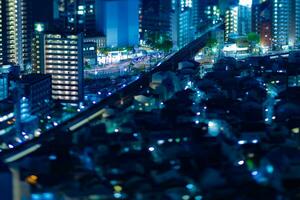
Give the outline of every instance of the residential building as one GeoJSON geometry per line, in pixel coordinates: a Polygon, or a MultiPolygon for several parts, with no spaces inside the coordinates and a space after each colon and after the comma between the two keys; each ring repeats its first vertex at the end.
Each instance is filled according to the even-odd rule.
{"type": "Polygon", "coordinates": [[[273,41],[272,41],[275,48],[280,48],[289,44],[289,32],[291,27],[290,14],[289,12],[292,5],[290,4],[290,0],[272,0],[272,37],[273,41]]]}
{"type": "Polygon", "coordinates": [[[184,0],[177,0],[173,6],[174,10],[173,9],[172,28],[172,37],[173,45],[174,49],[179,49],[183,47],[195,39],[196,31],[196,27],[193,26],[193,12],[192,1],[184,0]]]}
{"type": "Polygon", "coordinates": [[[232,6],[226,11],[225,16],[225,39],[227,42],[229,38],[238,35],[238,6],[232,6]]]}
{"type": "Polygon", "coordinates": [[[32,54],[32,59],[33,71],[37,73],[41,73],[48,74],[52,75],[52,99],[67,102],[80,102],[83,98],[83,34],[75,35],[54,34],[48,33],[41,33],[35,35],[33,49],[35,50],[32,54]]]}
{"type": "Polygon", "coordinates": [[[28,0],[2,0],[0,4],[0,64],[16,64],[20,65],[21,69],[24,70],[26,65],[30,60],[30,44],[29,17],[28,0]]]}

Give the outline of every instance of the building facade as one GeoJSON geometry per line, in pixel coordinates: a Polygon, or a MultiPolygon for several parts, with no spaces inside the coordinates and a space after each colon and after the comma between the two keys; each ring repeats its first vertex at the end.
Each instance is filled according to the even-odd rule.
{"type": "Polygon", "coordinates": [[[2,0],[0,4],[0,64],[16,64],[21,66],[21,69],[24,69],[26,65],[30,60],[30,27],[29,18],[28,0],[2,0]]]}
{"type": "Polygon", "coordinates": [[[29,102],[32,114],[40,113],[41,114],[46,112],[50,110],[51,105],[50,103],[52,98],[51,97],[51,75],[47,74],[30,74],[22,76],[21,80],[21,84],[23,92],[23,96],[27,98],[29,102]]]}
{"type": "Polygon", "coordinates": [[[98,17],[97,20],[97,25],[99,28],[100,32],[104,34],[106,38],[106,43],[108,47],[119,47],[134,46],[139,44],[139,0],[99,0],[96,5],[96,13],[98,17]]]}
{"type": "Polygon", "coordinates": [[[232,6],[226,11],[225,16],[225,39],[227,42],[230,37],[238,35],[238,6],[232,6]]]}
{"type": "Polygon", "coordinates": [[[196,35],[196,27],[194,26],[193,13],[193,1],[191,0],[178,0],[174,2],[172,7],[173,7],[172,30],[172,38],[174,49],[179,49],[183,47],[195,39],[196,35]]]}
{"type": "Polygon", "coordinates": [[[151,1],[147,0],[142,0],[141,3],[139,14],[139,24],[140,22],[139,28],[140,40],[145,41],[147,41],[153,35],[161,35],[169,37],[171,36],[171,13],[172,15],[171,1],[159,0],[155,0],[151,1]]]}
{"type": "Polygon", "coordinates": [[[96,17],[97,19],[96,10],[96,4],[100,1],[92,0],[53,0],[54,15],[54,19],[60,26],[64,28],[66,32],[73,33],[79,33],[81,32],[88,36],[95,35],[99,34],[96,23],[96,17]]]}
{"type": "Polygon", "coordinates": [[[283,46],[287,46],[289,43],[289,31],[291,27],[290,15],[289,11],[291,8],[290,0],[272,0],[272,37],[273,41],[272,42],[275,48],[279,48],[283,46]]]}
{"type": "Polygon", "coordinates": [[[52,99],[65,102],[80,102],[83,98],[83,34],[76,35],[48,34],[40,33],[35,36],[33,48],[36,52],[33,52],[32,57],[33,72],[48,74],[52,75],[52,99]]]}
{"type": "Polygon", "coordinates": [[[206,6],[204,13],[205,13],[205,20],[209,23],[213,24],[217,24],[221,19],[220,14],[220,10],[217,5],[210,5],[206,6]]]}
{"type": "Polygon", "coordinates": [[[240,36],[244,36],[250,33],[251,31],[252,26],[251,23],[252,16],[251,9],[251,4],[240,4],[238,7],[238,33],[240,36]]]}

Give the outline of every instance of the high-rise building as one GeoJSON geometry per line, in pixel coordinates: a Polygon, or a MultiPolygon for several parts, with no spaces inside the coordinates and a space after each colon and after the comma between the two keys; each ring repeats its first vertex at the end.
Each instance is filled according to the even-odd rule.
{"type": "Polygon", "coordinates": [[[17,64],[21,66],[21,69],[24,69],[25,65],[30,61],[30,35],[29,26],[30,24],[28,20],[30,19],[29,17],[28,0],[1,0],[0,9],[1,7],[0,18],[0,51],[0,64],[17,64]]]}
{"type": "Polygon", "coordinates": [[[272,20],[272,33],[273,43],[274,47],[280,47],[285,46],[289,44],[289,31],[291,27],[290,15],[291,15],[289,12],[291,8],[291,0],[272,0],[272,15],[273,13],[272,20]]]}
{"type": "MultiPolygon", "coordinates": [[[[221,16],[225,16],[225,14],[229,7],[236,5],[239,3],[239,0],[218,0],[216,1],[220,10],[220,12],[221,16]]],[[[206,0],[208,1],[210,0],[206,0]]]]}
{"type": "Polygon", "coordinates": [[[97,19],[97,25],[99,29],[106,37],[107,47],[118,47],[133,46],[138,45],[139,41],[139,0],[99,0],[96,5],[96,10],[98,18],[97,19]]]}
{"type": "Polygon", "coordinates": [[[139,29],[140,35],[140,39],[146,42],[148,38],[153,35],[161,35],[170,37],[171,35],[171,11],[172,13],[171,5],[171,1],[161,0],[153,0],[151,1],[147,0],[143,0],[141,1],[140,12],[139,20],[140,24],[139,29]]]}
{"type": "Polygon", "coordinates": [[[260,36],[260,42],[263,48],[270,48],[272,44],[272,16],[271,1],[254,0],[252,5],[251,12],[251,32],[253,32],[260,36]]]}
{"type": "Polygon", "coordinates": [[[298,45],[300,41],[299,42],[300,34],[300,1],[298,0],[272,0],[271,2],[272,18],[272,44],[274,48],[286,48],[287,46],[291,46],[298,45]]]}
{"type": "Polygon", "coordinates": [[[52,75],[52,99],[61,101],[66,102],[78,102],[83,100],[83,34],[75,35],[51,34],[37,33],[34,38],[33,43],[32,63],[33,67],[33,71],[37,73],[43,73],[52,75]]]}
{"type": "Polygon", "coordinates": [[[232,6],[226,11],[225,16],[225,38],[226,42],[230,37],[237,35],[238,35],[238,6],[232,6]]]}
{"type": "Polygon", "coordinates": [[[97,19],[96,10],[96,4],[100,2],[95,0],[54,0],[53,3],[54,11],[53,16],[58,25],[65,29],[66,32],[77,33],[83,32],[86,35],[90,36],[99,34],[96,23],[96,17],[97,19]]]}
{"type": "Polygon", "coordinates": [[[193,8],[195,14],[192,15],[196,18],[194,18],[194,22],[195,26],[199,26],[200,23],[203,23],[208,24],[212,22],[211,19],[215,17],[213,17],[214,14],[219,15],[220,15],[219,9],[218,0],[193,0],[193,4],[194,10],[193,8]],[[218,11],[218,13],[215,12],[218,11]]]}
{"type": "Polygon", "coordinates": [[[205,13],[205,19],[207,22],[207,23],[211,24],[215,24],[219,22],[221,18],[220,17],[220,11],[217,5],[210,5],[206,6],[204,13],[205,13]]]}
{"type": "Polygon", "coordinates": [[[172,28],[172,37],[173,45],[175,49],[181,48],[188,44],[190,42],[194,40],[196,35],[196,29],[193,18],[193,6],[193,1],[191,0],[177,0],[175,1],[174,1],[172,6],[174,10],[173,9],[172,28]]]}
{"type": "Polygon", "coordinates": [[[251,32],[251,18],[252,20],[251,14],[252,16],[251,10],[252,12],[251,8],[252,6],[251,1],[244,0],[239,2],[238,11],[238,33],[240,36],[244,36],[251,32]]]}
{"type": "Polygon", "coordinates": [[[240,0],[238,5],[234,6],[231,6],[226,10],[225,15],[225,38],[227,41],[230,37],[231,38],[242,36],[246,36],[247,34],[251,32],[252,26],[251,27],[252,20],[252,16],[251,18],[252,13],[251,11],[252,1],[246,0],[240,0]]]}
{"type": "Polygon", "coordinates": [[[270,21],[271,19],[271,1],[254,0],[252,3],[251,12],[251,27],[252,25],[251,31],[255,33],[260,34],[261,30],[262,23],[266,21],[270,21]]]}

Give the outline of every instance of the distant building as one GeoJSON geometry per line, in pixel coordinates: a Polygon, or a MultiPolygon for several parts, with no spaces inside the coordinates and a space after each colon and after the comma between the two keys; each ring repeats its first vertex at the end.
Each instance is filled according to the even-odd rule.
{"type": "Polygon", "coordinates": [[[48,111],[51,107],[51,75],[47,74],[28,74],[30,75],[26,75],[22,76],[21,80],[21,84],[23,91],[23,96],[25,96],[29,101],[29,102],[31,109],[31,113],[35,114],[38,113],[43,113],[48,111]]]}
{"type": "Polygon", "coordinates": [[[251,13],[251,5],[247,4],[240,4],[238,7],[238,33],[240,36],[244,36],[251,32],[251,18],[252,20],[251,13]]]}
{"type": "Polygon", "coordinates": [[[173,9],[172,28],[172,37],[173,45],[175,49],[179,49],[183,47],[195,39],[196,31],[196,27],[194,26],[193,15],[193,6],[192,1],[184,0],[178,0],[174,2],[173,6],[174,10],[173,9]]]}
{"type": "Polygon", "coordinates": [[[0,15],[0,65],[5,64],[9,64],[20,65],[21,69],[24,69],[26,64],[30,62],[30,35],[29,26],[30,24],[28,20],[30,19],[28,16],[29,9],[28,8],[28,0],[1,0],[0,5],[1,10],[0,15]]]}
{"type": "Polygon", "coordinates": [[[238,6],[233,6],[228,9],[225,14],[225,39],[227,42],[230,37],[238,35],[238,6]]]}
{"type": "Polygon", "coordinates": [[[300,43],[300,0],[272,0],[271,2],[272,14],[272,34],[273,44],[274,48],[285,48],[288,46],[292,46],[296,45],[300,43]]]}
{"type": "Polygon", "coordinates": [[[288,45],[289,41],[289,37],[290,23],[289,17],[290,19],[290,14],[289,12],[291,4],[290,5],[290,0],[272,0],[272,11],[273,15],[272,20],[272,25],[273,45],[277,48],[281,48],[280,47],[288,45]]]}
{"type": "Polygon", "coordinates": [[[252,28],[251,24],[252,22],[251,11],[251,4],[247,1],[240,1],[239,5],[235,6],[231,6],[226,10],[225,15],[225,38],[227,42],[230,38],[234,38],[240,36],[244,36],[251,32],[252,28]]]}
{"type": "Polygon", "coordinates": [[[8,74],[0,74],[0,101],[1,101],[8,98],[9,92],[9,83],[8,74]]]}
{"type": "Polygon", "coordinates": [[[271,14],[272,16],[271,9],[271,1],[266,1],[254,0],[252,1],[251,14],[251,27],[252,25],[251,31],[255,33],[260,34],[261,32],[262,22],[266,21],[267,20],[271,20],[271,14]]]}
{"type": "Polygon", "coordinates": [[[205,13],[205,18],[207,22],[208,23],[217,24],[221,19],[220,14],[220,10],[217,5],[210,5],[206,6],[204,13],[205,13]]]}
{"type": "Polygon", "coordinates": [[[96,5],[97,15],[99,14],[99,18],[97,20],[97,25],[101,33],[103,33],[106,37],[106,42],[108,47],[119,47],[134,46],[139,44],[139,0],[99,0],[96,5]]]}
{"type": "Polygon", "coordinates": [[[272,44],[272,26],[271,21],[266,20],[261,23],[260,34],[260,42],[262,47],[265,47],[270,48],[272,44]]]}
{"type": "Polygon", "coordinates": [[[157,34],[158,35],[162,35],[171,37],[171,16],[172,10],[171,5],[171,1],[161,0],[151,0],[153,1],[146,0],[142,0],[141,3],[139,20],[140,22],[139,33],[140,31],[140,39],[143,41],[147,41],[150,36],[153,35],[157,34]]]}
{"type": "Polygon", "coordinates": [[[90,65],[96,65],[97,63],[97,44],[93,42],[84,42],[83,49],[84,64],[85,66],[90,65]]]}
{"type": "Polygon", "coordinates": [[[98,29],[96,22],[97,20],[96,9],[96,5],[100,1],[92,0],[53,0],[54,15],[54,19],[61,27],[65,31],[71,33],[78,33],[83,32],[87,36],[93,35],[95,34],[99,34],[98,29]]]}
{"type": "Polygon", "coordinates": [[[97,50],[98,49],[99,49],[107,47],[106,42],[106,37],[104,36],[95,36],[91,37],[85,37],[84,39],[84,43],[96,43],[97,50]]]}
{"type": "Polygon", "coordinates": [[[32,59],[33,71],[36,73],[52,74],[52,99],[67,102],[78,102],[83,100],[83,34],[75,35],[50,34],[40,33],[35,35],[33,48],[32,59]]]}
{"type": "Polygon", "coordinates": [[[272,46],[272,11],[270,1],[266,1],[262,3],[257,5],[253,5],[253,7],[257,7],[256,12],[255,14],[252,14],[252,32],[254,32],[260,35],[260,42],[262,47],[265,48],[271,48],[272,46]]]}

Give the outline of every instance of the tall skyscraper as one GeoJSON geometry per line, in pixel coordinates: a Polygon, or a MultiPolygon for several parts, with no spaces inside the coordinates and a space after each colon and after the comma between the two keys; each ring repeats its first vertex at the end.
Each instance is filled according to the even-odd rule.
{"type": "Polygon", "coordinates": [[[30,58],[30,35],[29,26],[30,24],[28,20],[30,19],[29,17],[28,0],[1,0],[0,9],[1,7],[0,18],[0,50],[1,50],[0,57],[0,64],[17,64],[21,66],[21,69],[24,69],[25,65],[29,62],[30,58]]]}
{"type": "Polygon", "coordinates": [[[251,32],[251,27],[252,29],[251,22],[251,18],[252,20],[251,14],[252,16],[251,11],[252,11],[251,8],[252,5],[250,1],[240,1],[238,8],[238,33],[240,36],[244,36],[251,32]]]}
{"type": "Polygon", "coordinates": [[[227,10],[225,14],[225,40],[227,40],[231,37],[237,35],[238,35],[238,6],[233,6],[228,9],[227,10]]]}
{"type": "Polygon", "coordinates": [[[173,45],[175,49],[181,48],[188,44],[190,42],[195,39],[196,32],[195,21],[194,19],[193,21],[193,12],[194,14],[196,8],[192,6],[194,5],[192,0],[174,0],[172,4],[173,9],[172,28],[172,35],[173,45]]]}
{"type": "Polygon", "coordinates": [[[107,46],[112,47],[118,47],[133,46],[138,45],[139,41],[139,0],[98,0],[96,6],[96,10],[98,18],[97,19],[97,26],[102,33],[106,36],[107,40],[107,46]]]}
{"type": "Polygon", "coordinates": [[[193,0],[194,12],[194,13],[198,13],[193,15],[193,16],[197,15],[197,16],[194,21],[196,28],[201,23],[209,24],[212,23],[213,19],[217,15],[219,15],[220,18],[220,12],[219,8],[220,8],[218,4],[218,0],[193,0]]]}
{"type": "Polygon", "coordinates": [[[38,33],[35,36],[33,45],[32,62],[34,72],[48,74],[52,75],[52,99],[61,101],[66,102],[78,102],[83,100],[83,34],[75,35],[51,34],[38,33]]]}
{"type": "Polygon", "coordinates": [[[225,39],[228,40],[229,38],[241,36],[245,36],[249,33],[250,33],[252,28],[251,24],[252,22],[251,11],[252,1],[246,0],[240,0],[238,5],[231,6],[226,10],[225,15],[225,39]]]}
{"type": "Polygon", "coordinates": [[[141,0],[140,13],[139,19],[140,23],[140,31],[139,29],[140,35],[140,39],[146,42],[149,36],[157,34],[158,35],[171,36],[171,14],[172,10],[171,5],[171,1],[161,0],[153,0],[151,1],[147,0],[141,0]]]}
{"type": "Polygon", "coordinates": [[[128,46],[133,46],[138,44],[139,34],[139,0],[54,0],[54,19],[57,23],[64,31],[72,34],[83,33],[88,37],[102,36],[103,35],[107,37],[107,46],[111,47],[128,46]]]}
{"type": "Polygon", "coordinates": [[[273,43],[274,47],[281,47],[289,44],[289,31],[291,27],[291,23],[290,19],[291,15],[289,12],[291,8],[291,0],[272,0],[272,15],[273,13],[272,20],[272,33],[273,43]]]}
{"type": "Polygon", "coordinates": [[[220,17],[220,11],[217,5],[207,5],[205,8],[204,15],[205,13],[205,22],[209,24],[215,24],[219,22],[221,18],[220,17]]]}
{"type": "Polygon", "coordinates": [[[66,32],[77,33],[83,32],[84,34],[89,36],[91,35],[95,35],[99,34],[97,29],[96,20],[97,17],[96,12],[96,4],[100,2],[95,0],[54,0],[53,2],[54,14],[54,19],[63,29],[64,27],[66,32]]]}
{"type": "Polygon", "coordinates": [[[267,20],[271,20],[271,6],[270,8],[271,2],[269,1],[254,0],[252,3],[251,12],[251,23],[252,29],[251,27],[252,32],[254,32],[258,34],[260,34],[261,30],[261,26],[263,22],[267,20]]]}
{"type": "Polygon", "coordinates": [[[299,44],[300,32],[300,1],[298,0],[272,0],[271,2],[272,18],[272,43],[274,48],[285,48],[288,46],[293,46],[299,44]]]}

